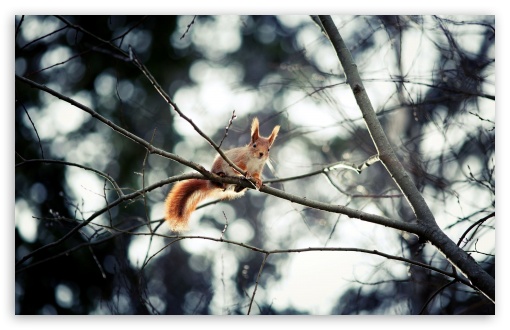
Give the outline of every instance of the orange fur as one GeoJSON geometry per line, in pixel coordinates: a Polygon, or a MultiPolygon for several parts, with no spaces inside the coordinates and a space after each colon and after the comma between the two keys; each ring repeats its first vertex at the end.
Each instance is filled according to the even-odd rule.
{"type": "MultiPolygon", "coordinates": [[[[190,215],[201,201],[210,197],[215,197],[221,199],[231,199],[239,197],[244,194],[244,190],[238,192],[234,191],[234,185],[217,185],[205,180],[192,179],[177,183],[170,192],[165,201],[165,218],[173,231],[182,231],[187,229],[190,215]]],[[[225,152],[225,155],[245,173],[240,173],[232,168],[225,160],[218,155],[214,160],[211,172],[218,175],[229,176],[244,176],[255,181],[256,188],[260,189],[262,185],[261,174],[264,166],[269,156],[269,150],[273,143],[279,131],[279,126],[275,126],[270,136],[266,138],[259,135],[259,123],[257,118],[254,118],[251,128],[251,140],[249,144],[245,146],[232,149],[225,152]]]]}
{"type": "Polygon", "coordinates": [[[211,191],[208,187],[208,181],[194,179],[178,182],[173,188],[165,200],[165,207],[166,211],[165,218],[173,231],[181,231],[186,229],[189,217],[196,208],[199,202],[204,199],[207,198],[211,191]]]}

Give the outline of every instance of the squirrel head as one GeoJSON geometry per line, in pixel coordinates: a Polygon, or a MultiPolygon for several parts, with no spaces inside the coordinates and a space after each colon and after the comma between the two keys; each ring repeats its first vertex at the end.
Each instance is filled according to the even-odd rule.
{"type": "Polygon", "coordinates": [[[263,158],[263,157],[267,158],[271,147],[274,142],[279,131],[280,127],[279,125],[275,126],[270,136],[268,137],[264,137],[259,134],[259,123],[258,118],[255,117],[252,122],[251,129],[251,138],[250,145],[253,149],[255,154],[257,154],[257,158],[263,158]]]}

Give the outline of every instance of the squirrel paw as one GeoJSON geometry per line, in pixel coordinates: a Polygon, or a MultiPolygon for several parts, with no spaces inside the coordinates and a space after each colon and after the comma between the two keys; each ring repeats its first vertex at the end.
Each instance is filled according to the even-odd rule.
{"type": "Polygon", "coordinates": [[[257,190],[260,190],[261,186],[262,188],[262,184],[263,184],[261,179],[257,177],[254,177],[249,174],[247,174],[246,177],[247,179],[255,181],[255,186],[257,190]]]}
{"type": "Polygon", "coordinates": [[[255,178],[254,178],[257,190],[261,190],[259,189],[261,188],[263,183],[262,184],[262,180],[255,178]]]}

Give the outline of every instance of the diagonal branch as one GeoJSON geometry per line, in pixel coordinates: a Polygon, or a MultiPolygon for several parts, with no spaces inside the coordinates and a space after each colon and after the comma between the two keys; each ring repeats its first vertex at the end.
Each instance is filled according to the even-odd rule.
{"type": "Polygon", "coordinates": [[[248,310],[247,315],[250,315],[252,306],[255,296],[258,286],[260,277],[263,269],[267,260],[269,253],[265,253],[264,258],[260,267],[255,284],[255,286],[250,302],[248,310]]]}
{"type": "Polygon", "coordinates": [[[477,221],[468,227],[458,240],[457,245],[460,246],[466,236],[473,228],[482,224],[482,223],[495,216],[495,212],[492,212],[492,213],[477,221]]]}
{"type": "Polygon", "coordinates": [[[448,260],[468,277],[472,282],[486,297],[495,303],[495,279],[486,272],[473,258],[460,248],[439,228],[431,211],[423,197],[398,159],[389,142],[378,119],[364,86],[353,57],[330,16],[319,16],[322,29],[329,39],[336,52],[354,96],[362,114],[369,133],[376,148],[380,159],[385,168],[404,195],[416,216],[417,220],[423,231],[423,238],[430,241],[446,256],[448,260]]]}
{"type": "Polygon", "coordinates": [[[32,164],[57,164],[76,167],[84,169],[95,173],[109,181],[116,191],[119,197],[123,195],[122,189],[120,187],[112,177],[106,173],[100,171],[90,167],[83,165],[75,163],[64,161],[48,159],[31,159],[29,160],[24,160],[21,162],[16,164],[15,167],[16,168],[32,164]]]}
{"type": "Polygon", "coordinates": [[[357,66],[333,21],[330,16],[319,16],[322,24],[337,54],[345,73],[348,82],[353,92],[355,98],[362,113],[369,133],[376,148],[381,161],[399,188],[405,196],[418,219],[428,225],[429,224],[435,223],[435,219],[427,204],[413,182],[411,178],[398,159],[377,117],[357,69],[357,66]]]}
{"type": "Polygon", "coordinates": [[[179,156],[155,147],[147,141],[115,124],[92,109],[44,85],[42,85],[24,77],[17,75],[15,75],[16,80],[23,82],[31,87],[39,89],[52,95],[86,112],[90,114],[94,118],[102,122],[117,132],[147,149],[151,153],[159,155],[176,161],[196,170],[207,177],[211,176],[209,172],[205,168],[198,164],[189,161],[179,156]]]}
{"type": "MultiPolygon", "coordinates": [[[[398,261],[430,270],[451,278],[455,281],[463,284],[476,290],[470,282],[455,272],[449,272],[445,270],[425,263],[376,250],[372,250],[360,248],[344,247],[316,247],[285,249],[277,249],[271,250],[262,248],[232,240],[207,236],[193,235],[173,235],[169,236],[164,234],[143,232],[137,230],[146,224],[138,224],[126,230],[120,230],[116,228],[110,228],[113,232],[110,236],[90,242],[79,244],[66,250],[42,260],[31,263],[31,264],[17,270],[16,273],[22,272],[35,266],[62,256],[66,256],[75,251],[83,247],[91,246],[100,244],[106,241],[117,237],[123,234],[127,234],[135,236],[155,236],[172,239],[171,241],[149,258],[151,259],[169,246],[179,241],[186,239],[199,239],[228,244],[240,247],[256,252],[261,253],[265,255],[264,260],[259,270],[258,280],[266,260],[272,254],[288,254],[295,253],[299,254],[309,252],[351,252],[375,255],[388,259],[398,261]]],[[[148,265],[149,260],[143,264],[142,269],[148,265]]]]}
{"type": "MultiPolygon", "coordinates": [[[[32,87],[37,88],[50,94],[81,109],[122,135],[128,138],[142,146],[151,153],[157,154],[174,160],[198,171],[203,175],[190,175],[180,176],[179,180],[192,178],[202,178],[216,181],[216,182],[236,184],[248,188],[253,188],[248,180],[238,177],[220,177],[207,171],[200,165],[186,160],[176,155],[157,148],[147,141],[120,127],[88,107],[70,98],[65,96],[46,86],[37,83],[29,79],[16,75],[16,79],[32,87]]],[[[408,223],[364,212],[341,205],[333,205],[308,199],[305,197],[296,196],[267,186],[263,186],[260,191],[288,200],[292,202],[330,212],[344,214],[351,218],[355,218],[393,228],[410,232],[418,235],[422,234],[419,226],[415,223],[408,223]]],[[[123,195],[106,207],[96,212],[84,222],[77,226],[60,239],[41,248],[24,257],[18,264],[25,261],[40,250],[44,250],[53,246],[60,244],[99,215],[124,201],[138,197],[144,193],[168,183],[176,181],[171,178],[128,195],[123,195]]],[[[364,163],[369,163],[376,161],[376,157],[372,157],[364,163]]]]}
{"type": "Polygon", "coordinates": [[[329,172],[337,170],[341,168],[352,170],[359,174],[365,169],[375,163],[379,161],[378,155],[373,155],[359,165],[353,163],[342,161],[336,162],[330,165],[324,167],[318,170],[303,174],[290,177],[265,180],[264,183],[279,183],[281,182],[297,180],[302,178],[314,176],[320,174],[325,174],[329,172]]]}
{"type": "Polygon", "coordinates": [[[185,175],[181,175],[172,177],[158,182],[148,186],[144,189],[141,189],[129,194],[124,194],[114,201],[108,204],[99,210],[93,213],[92,215],[69,231],[63,236],[57,240],[47,244],[29,253],[16,262],[16,266],[20,265],[37,255],[46,250],[59,245],[68,239],[82,228],[86,226],[96,218],[109,210],[125,201],[132,200],[142,196],[146,193],[169,183],[192,178],[196,178],[198,174],[189,174],[185,175]]]}
{"type": "Polygon", "coordinates": [[[39,143],[39,147],[41,152],[41,156],[44,160],[44,153],[39,135],[34,123],[31,118],[30,115],[27,110],[22,101],[16,100],[16,102],[20,102],[20,103],[33,127],[39,143]]]}
{"type": "Polygon", "coordinates": [[[138,67],[147,78],[156,90],[163,98],[167,104],[171,106],[178,114],[178,115],[189,123],[199,135],[203,137],[218,153],[229,165],[239,173],[243,173],[246,178],[247,172],[240,168],[229,159],[215,142],[206,134],[187,116],[182,112],[178,106],[163,89],[156,80],[144,64],[139,61],[131,48],[130,49],[130,55],[133,59],[133,63],[138,67]]]}
{"type": "MultiPolygon", "coordinates": [[[[163,89],[145,66],[137,59],[136,55],[131,47],[129,47],[129,54],[114,44],[110,41],[102,39],[78,25],[74,25],[63,17],[57,15],[56,17],[64,22],[68,26],[73,28],[107,45],[125,57],[130,59],[135,66],[146,76],[156,90],[163,98],[179,115],[181,117],[190,123],[197,133],[203,137],[218,153],[231,167],[240,173],[243,173],[246,177],[246,172],[242,170],[228,158],[220,148],[204,133],[200,129],[193,121],[184,114],[163,89]]],[[[200,170],[199,172],[203,174],[200,170]]]]}

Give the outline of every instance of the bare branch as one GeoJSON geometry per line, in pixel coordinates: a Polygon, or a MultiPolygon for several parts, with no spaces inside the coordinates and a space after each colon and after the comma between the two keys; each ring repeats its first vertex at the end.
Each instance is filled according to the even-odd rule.
{"type": "MultiPolygon", "coordinates": [[[[189,178],[236,185],[240,188],[253,189],[253,183],[244,176],[220,177],[208,171],[202,166],[180,156],[157,148],[153,142],[155,131],[150,139],[145,134],[124,128],[131,124],[124,122],[124,111],[121,109],[121,118],[118,124],[111,121],[102,112],[75,101],[73,95],[66,96],[64,91],[78,80],[82,67],[77,64],[76,79],[68,80],[71,85],[58,87],[55,68],[64,68],[64,63],[73,66],[72,60],[81,56],[84,61],[87,57],[82,55],[100,51],[98,66],[90,66],[85,62],[85,67],[91,69],[79,80],[79,85],[88,90],[99,87],[93,80],[103,73],[108,75],[108,83],[114,71],[117,77],[115,91],[123,109],[125,102],[130,102],[146,110],[145,97],[120,100],[121,83],[132,83],[141,72],[149,83],[149,94],[160,96],[163,102],[157,103],[170,108],[171,115],[181,116],[232,168],[239,169],[221,150],[236,117],[234,109],[222,136],[213,140],[200,129],[190,112],[180,109],[166,90],[164,83],[157,81],[157,76],[137,57],[137,49],[126,44],[127,38],[131,33],[135,37],[146,36],[153,41],[147,43],[147,55],[155,49],[154,46],[168,40],[168,34],[151,32],[154,23],[164,22],[151,19],[146,26],[140,26],[148,17],[138,18],[112,19],[104,25],[104,17],[96,21],[58,16],[58,25],[34,40],[27,40],[24,45],[16,47],[23,53],[17,54],[24,59],[21,68],[29,68],[22,76],[15,75],[16,87],[23,87],[21,92],[36,99],[22,100],[28,103],[39,104],[48,98],[42,91],[84,111],[93,117],[92,124],[99,127],[99,121],[121,135],[122,142],[127,138],[135,143],[131,148],[143,147],[145,155],[129,153],[120,155],[119,164],[124,164],[119,175],[134,173],[141,176],[141,183],[135,187],[121,187],[109,174],[91,167],[61,160],[46,160],[47,153],[57,151],[58,143],[44,150],[36,126],[22,102],[21,104],[37,136],[21,134],[20,144],[34,147],[26,150],[15,150],[17,162],[14,169],[20,175],[20,198],[34,197],[34,205],[42,213],[47,206],[52,206],[47,216],[35,217],[41,224],[36,243],[25,241],[24,234],[19,243],[25,245],[16,256],[16,274],[27,271],[19,279],[37,275],[37,267],[41,269],[52,266],[49,262],[65,262],[63,257],[76,253],[93,257],[88,260],[92,268],[96,265],[104,279],[107,274],[102,264],[103,253],[141,235],[146,255],[135,267],[127,255],[119,255],[122,268],[113,277],[108,275],[108,281],[112,280],[121,284],[116,287],[117,300],[125,290],[132,305],[140,305],[143,312],[159,313],[175,307],[158,300],[158,292],[150,292],[158,288],[144,279],[154,268],[159,272],[159,262],[173,263],[175,260],[160,260],[167,247],[184,240],[197,240],[220,247],[232,247],[247,255],[263,254],[263,261],[257,265],[257,259],[245,258],[247,267],[236,284],[221,269],[221,281],[224,292],[213,292],[212,289],[198,293],[198,290],[186,287],[180,292],[178,298],[186,304],[178,307],[187,313],[203,313],[202,307],[212,295],[223,294],[223,312],[232,312],[229,300],[232,292],[227,292],[227,283],[236,285],[239,290],[233,292],[235,314],[244,311],[251,315],[252,308],[258,306],[260,314],[272,308],[271,300],[261,301],[258,285],[264,286],[263,272],[270,254],[279,254],[279,258],[290,258],[293,253],[339,252],[338,257],[343,258],[343,252],[381,257],[380,260],[396,260],[398,264],[417,266],[428,282],[436,280],[441,284],[427,288],[417,281],[420,278],[413,275],[406,280],[396,279],[397,274],[390,267],[379,267],[372,264],[376,281],[356,281],[362,285],[376,285],[391,282],[399,288],[406,287],[410,293],[414,285],[424,289],[418,298],[409,298],[412,303],[421,302],[410,309],[421,313],[436,312],[439,304],[432,303],[443,295],[448,296],[452,291],[460,294],[453,296],[450,306],[454,303],[473,306],[474,299],[464,299],[466,295],[482,294],[478,299],[485,304],[484,297],[495,303],[495,280],[484,267],[492,271],[495,261],[491,247],[477,251],[477,237],[494,230],[495,166],[492,158],[494,148],[494,119],[477,109],[486,105],[480,98],[495,100],[495,96],[490,94],[494,84],[494,27],[490,24],[491,17],[479,18],[480,22],[459,22],[434,16],[432,19],[418,16],[354,17],[352,20],[364,21],[366,29],[361,30],[348,37],[357,38],[351,47],[346,45],[330,16],[311,16],[321,31],[329,39],[345,72],[335,75],[317,67],[317,58],[311,60],[303,53],[309,49],[298,50],[297,56],[287,54],[276,62],[274,67],[279,70],[281,81],[274,82],[275,79],[260,79],[261,83],[256,86],[241,83],[240,88],[273,88],[269,85],[278,85],[278,89],[266,95],[289,96],[287,88],[297,88],[305,94],[295,93],[297,101],[289,97],[289,102],[277,103],[275,106],[281,109],[274,111],[273,117],[288,115],[289,123],[297,123],[294,116],[287,114],[295,103],[311,98],[334,109],[343,120],[334,120],[332,123],[309,128],[306,125],[286,135],[291,138],[297,133],[304,142],[314,142],[314,137],[306,134],[317,133],[318,136],[324,128],[337,129],[339,124],[351,130],[353,139],[360,138],[359,144],[346,144],[344,139],[332,141],[332,146],[353,150],[354,154],[364,154],[375,146],[377,153],[362,162],[349,159],[328,163],[332,154],[328,149],[316,150],[325,154],[318,156],[312,172],[266,180],[259,191],[289,201],[288,205],[303,218],[310,231],[307,235],[316,235],[318,246],[283,246],[288,243],[279,233],[269,233],[276,241],[266,247],[258,238],[241,243],[232,231],[225,239],[230,220],[223,211],[224,222],[218,229],[218,235],[199,236],[169,233],[164,219],[151,220],[148,211],[151,196],[160,200],[162,190],[166,190],[166,185],[189,178]],[[52,200],[59,204],[40,204],[47,194],[36,195],[43,187],[33,186],[32,168],[62,170],[51,165],[73,166],[103,177],[102,190],[92,192],[101,198],[94,210],[84,210],[85,198],[75,200],[64,194],[52,200]],[[400,250],[396,246],[389,251],[398,251],[398,256],[376,250],[361,249],[357,247],[330,246],[333,237],[338,236],[339,227],[359,220],[393,229],[402,234],[400,250]],[[422,38],[428,38],[426,48],[429,44],[440,52],[441,62],[430,72],[432,79],[429,80],[416,73],[417,60],[410,63],[412,69],[407,70],[408,63],[403,63],[404,35],[411,35],[408,31],[421,32],[422,38]],[[291,195],[284,191],[286,182],[324,175],[329,182],[323,182],[324,194],[345,194],[344,206],[308,199],[306,187],[291,195]],[[388,78],[365,79],[362,81],[356,65],[361,68],[372,61],[367,55],[378,47],[387,47],[394,57],[396,67],[387,67],[388,78]],[[192,174],[177,175],[158,182],[148,182],[149,158],[153,153],[193,169],[192,174]],[[397,91],[387,90],[376,114],[364,86],[373,82],[372,87],[381,83],[394,83],[397,91]],[[466,51],[460,37],[465,30],[452,25],[472,24],[467,35],[484,36],[479,52],[466,51]],[[346,100],[332,95],[337,90],[344,92],[348,84],[361,110],[361,117],[354,119],[344,106],[346,100]],[[492,195],[492,203],[481,200],[476,211],[471,206],[467,207],[468,195],[462,196],[459,183],[469,192],[483,191],[486,187],[492,195]],[[50,40],[55,40],[55,46],[63,45],[72,51],[71,58],[60,52],[48,53],[51,63],[42,69],[38,60],[49,49],[46,47],[50,40]],[[427,148],[428,137],[440,132],[446,141],[440,154],[419,153],[427,148]],[[369,175],[356,177],[349,170],[359,174],[379,160],[386,169],[382,179],[369,175]],[[449,126],[460,124],[459,129],[466,129],[467,136],[457,145],[449,140],[453,133],[446,134],[449,126]],[[474,155],[482,158],[482,170],[473,173],[461,160],[474,155]],[[125,216],[125,210],[117,220],[115,210],[135,204],[138,214],[143,204],[145,216],[125,216]],[[52,88],[45,85],[46,81],[36,82],[28,76],[48,69],[52,88]],[[399,127],[391,134],[394,139],[387,139],[379,119],[389,114],[399,120],[383,118],[388,127],[399,127]],[[468,228],[460,232],[460,237],[452,239],[447,236],[445,230],[459,224],[468,228]],[[433,216],[440,216],[431,212],[444,206],[443,219],[454,223],[447,223],[440,229],[433,216]],[[449,163],[455,162],[463,176],[443,172],[449,163]],[[356,193],[347,188],[357,184],[371,185],[366,193],[356,193]],[[74,22],[99,24],[88,31],[74,22]],[[317,227],[309,227],[310,222],[304,215],[312,215],[318,221],[317,227]],[[389,38],[381,43],[374,39],[377,31],[389,38]],[[133,157],[143,159],[141,170],[132,168],[136,162],[133,157]],[[423,254],[428,242],[438,249],[423,254]],[[38,138],[41,159],[28,159],[38,155],[35,139],[38,138]],[[352,54],[362,54],[360,63],[355,63],[352,54]],[[398,150],[388,142],[402,140],[398,150]],[[153,251],[153,245],[164,240],[164,246],[153,251]],[[451,284],[460,283],[473,289],[475,292],[451,284]],[[359,198],[385,198],[384,200],[360,200],[359,198]],[[55,233],[44,241],[44,233],[55,233]],[[426,191],[428,206],[421,192],[426,191]],[[123,66],[134,70],[121,72],[123,66]],[[475,252],[478,262],[470,256],[475,252]],[[378,272],[385,271],[383,279],[378,272]],[[34,94],[28,87],[37,89],[34,94]],[[453,77],[465,77],[466,79],[453,79],[453,77]],[[364,120],[367,130],[359,120],[364,120]],[[404,197],[406,200],[390,199],[404,197]],[[98,36],[107,36],[107,41],[98,36]],[[388,276],[397,280],[388,281],[388,276]],[[414,215],[406,208],[410,206],[414,215]],[[435,194],[428,194],[432,188],[435,194]],[[438,252],[446,258],[443,261],[438,252]],[[246,276],[251,267],[250,277],[246,276]],[[368,131],[371,139],[366,139],[368,131]],[[58,213],[70,214],[66,217],[58,213]],[[361,211],[370,209],[371,213],[361,211]],[[98,246],[108,242],[107,246],[98,246]]],[[[102,98],[114,89],[105,89],[95,97],[90,94],[99,106],[107,105],[109,109],[119,103],[114,94],[102,98]]],[[[151,123],[150,113],[132,113],[129,118],[135,122],[142,119],[137,127],[143,130],[144,124],[151,123]]],[[[380,303],[368,311],[386,311],[402,302],[404,292],[396,295],[391,306],[380,303]]],[[[369,293],[355,290],[347,292],[354,295],[358,312],[369,293]]],[[[25,16],[16,16],[15,44],[24,39],[17,39],[22,27],[27,27],[25,16]]],[[[180,31],[181,39],[188,37],[198,16],[190,16],[193,20],[180,31]]],[[[50,194],[54,196],[55,182],[40,181],[50,194]]],[[[87,125],[70,134],[70,138],[80,138],[80,134],[91,127],[87,125]]],[[[112,300],[106,302],[112,312],[121,312],[121,307],[114,306],[115,292],[112,300]]],[[[286,41],[296,38],[300,30],[297,28],[285,35],[286,41]]],[[[150,178],[160,176],[164,172],[159,163],[150,178]]],[[[345,27],[352,31],[349,18],[342,21],[341,32],[345,27]]],[[[134,84],[136,95],[149,95],[134,84]]],[[[16,105],[17,118],[23,118],[23,110],[16,105]]],[[[317,51],[317,43],[304,46],[317,51]]],[[[379,174],[378,167],[365,174],[379,174]]],[[[22,122],[16,122],[17,129],[24,128],[22,122]]],[[[189,253],[172,249],[172,254],[189,253]]],[[[191,65],[193,59],[186,60],[185,66],[191,65]]],[[[209,261],[216,267],[219,259],[209,261]]],[[[184,56],[185,52],[176,52],[175,55],[184,56]]],[[[190,264],[191,272],[198,270],[190,264]]],[[[78,148],[73,153],[87,150],[78,148]]],[[[272,73],[264,69],[261,74],[272,73]]],[[[167,287],[168,281],[160,282],[167,287]]],[[[43,19],[37,19],[42,25],[43,19]]]]}
{"type": "MultiPolygon", "coordinates": [[[[167,235],[156,233],[147,233],[130,230],[135,230],[145,224],[140,224],[128,230],[120,230],[116,228],[111,228],[115,233],[108,237],[91,242],[80,244],[65,251],[47,258],[41,261],[33,262],[29,265],[23,268],[16,270],[17,273],[49,260],[52,260],[60,256],[64,256],[83,247],[100,244],[108,240],[123,234],[127,234],[135,236],[156,236],[173,239],[172,241],[164,247],[156,252],[150,259],[151,259],[170,245],[184,239],[200,239],[235,245],[255,252],[262,253],[268,256],[272,254],[300,253],[313,252],[353,252],[377,255],[389,259],[403,262],[426,269],[433,271],[456,280],[461,283],[470,287],[476,289],[470,282],[464,278],[459,276],[456,272],[451,272],[420,262],[406,258],[386,253],[376,250],[372,250],[359,248],[339,247],[315,247],[288,249],[280,249],[268,250],[240,242],[224,239],[206,236],[192,235],[167,235]]],[[[147,267],[148,260],[143,267],[147,267]]]]}
{"type": "Polygon", "coordinates": [[[228,135],[228,132],[233,122],[233,120],[237,118],[236,114],[235,116],[235,111],[234,109],[231,117],[228,123],[228,124],[225,129],[225,133],[218,146],[218,148],[221,148],[221,146],[224,140],[228,135]]]}
{"type": "Polygon", "coordinates": [[[226,215],[225,216],[225,212],[223,212],[223,215],[225,219],[225,225],[222,231],[220,236],[220,240],[223,240],[223,237],[228,227],[228,219],[226,215]]]}
{"type": "Polygon", "coordinates": [[[16,79],[19,80],[28,85],[46,92],[78,108],[90,114],[92,117],[97,119],[113,129],[115,131],[146,148],[150,153],[157,154],[176,161],[194,169],[207,176],[211,174],[200,165],[186,160],[174,154],[162,150],[153,146],[148,142],[132,133],[115,124],[88,107],[46,86],[37,83],[29,79],[16,75],[16,79]]]}
{"type": "Polygon", "coordinates": [[[21,26],[24,20],[25,16],[26,15],[22,15],[20,20],[17,26],[16,25],[15,36],[15,40],[16,40],[21,26]]]}
{"type": "Polygon", "coordinates": [[[252,306],[255,296],[258,286],[260,277],[265,264],[267,259],[269,255],[270,254],[266,253],[263,260],[259,270],[255,284],[255,286],[250,302],[248,310],[247,315],[250,315],[251,310],[252,306]]]}
{"type": "Polygon", "coordinates": [[[171,107],[178,113],[180,117],[186,120],[193,127],[195,131],[207,141],[220,155],[229,165],[239,173],[242,173],[246,177],[247,173],[240,168],[229,159],[220,148],[216,145],[212,139],[208,136],[188,117],[183,113],[177,105],[163,89],[143,64],[139,61],[133,51],[130,47],[130,57],[133,57],[133,63],[138,67],[151,83],[156,90],[171,107]]]}
{"type": "Polygon", "coordinates": [[[342,161],[340,161],[324,167],[321,169],[304,174],[299,175],[290,177],[273,179],[265,180],[264,183],[277,183],[296,180],[321,174],[325,174],[342,168],[352,170],[359,174],[365,169],[371,165],[379,161],[378,155],[374,155],[369,157],[366,161],[359,165],[353,163],[342,161]]]}
{"type": "Polygon", "coordinates": [[[172,177],[153,184],[144,189],[139,190],[132,193],[123,195],[117,199],[94,213],[84,221],[80,223],[56,241],[47,244],[29,253],[16,262],[16,266],[20,265],[37,255],[46,250],[59,245],[63,243],[82,228],[89,224],[93,220],[108,210],[120,204],[125,201],[131,200],[140,197],[145,193],[163,186],[169,183],[187,179],[201,177],[195,173],[190,175],[181,175],[172,177]]]}
{"type": "Polygon", "coordinates": [[[38,38],[33,40],[34,41],[29,42],[20,48],[20,50],[22,50],[39,41],[52,35],[64,30],[68,28],[67,26],[64,26],[52,32],[38,38]]]}
{"type": "Polygon", "coordinates": [[[187,26],[186,31],[184,32],[180,38],[181,41],[189,31],[191,27],[195,22],[195,20],[197,17],[197,15],[195,15],[192,20],[187,26]]]}
{"type": "Polygon", "coordinates": [[[424,314],[425,311],[429,303],[438,295],[444,290],[448,287],[458,282],[458,280],[457,279],[453,279],[436,290],[427,300],[418,314],[420,315],[424,314]]]}
{"type": "Polygon", "coordinates": [[[41,156],[44,160],[44,152],[43,150],[41,141],[34,123],[31,118],[26,108],[22,102],[18,100],[15,101],[20,103],[25,112],[31,123],[38,140],[39,146],[41,152],[41,156]]]}
{"type": "Polygon", "coordinates": [[[406,197],[417,218],[428,225],[435,224],[435,219],[420,193],[396,156],[391,145],[388,140],[376,115],[362,81],[353,58],[350,52],[339,33],[331,17],[327,16],[319,16],[326,32],[333,46],[344,69],[347,80],[352,90],[364,119],[373,142],[378,152],[379,158],[399,188],[406,197]]]}
{"type": "MultiPolygon", "coordinates": [[[[145,214],[146,213],[147,226],[150,232],[152,232],[152,229],[148,210],[147,199],[145,193],[143,197],[144,201],[145,214]]],[[[143,162],[142,167],[142,190],[145,189],[145,168],[147,160],[149,153],[147,149],[143,162]]],[[[156,133],[156,129],[154,129],[151,139],[150,144],[152,145],[153,140],[156,133]]]]}
{"type": "Polygon", "coordinates": [[[481,219],[477,221],[467,228],[463,234],[462,234],[457,243],[457,244],[460,248],[460,245],[466,236],[473,228],[478,226],[480,225],[487,220],[495,216],[495,212],[492,212],[492,213],[481,219]]]}
{"type": "Polygon", "coordinates": [[[447,256],[449,260],[465,274],[485,296],[493,302],[495,301],[495,280],[478,264],[467,253],[461,249],[439,228],[431,211],[423,197],[398,159],[389,142],[375,113],[358,71],[357,66],[349,50],[330,16],[319,16],[322,24],[337,54],[355,98],[361,111],[372,140],[378,152],[379,158],[396,184],[405,196],[408,202],[424,230],[423,237],[429,240],[447,256]]]}
{"type": "Polygon", "coordinates": [[[71,162],[57,160],[45,159],[35,159],[25,160],[25,158],[22,162],[15,164],[15,168],[33,164],[43,163],[44,164],[58,164],[62,165],[78,167],[95,173],[99,175],[109,181],[117,192],[119,197],[123,196],[122,190],[113,178],[108,174],[87,166],[71,162]]]}
{"type": "Polygon", "coordinates": [[[91,253],[94,260],[100,271],[103,278],[106,278],[106,275],[102,266],[94,252],[91,245],[89,245],[89,250],[91,253]]]}

